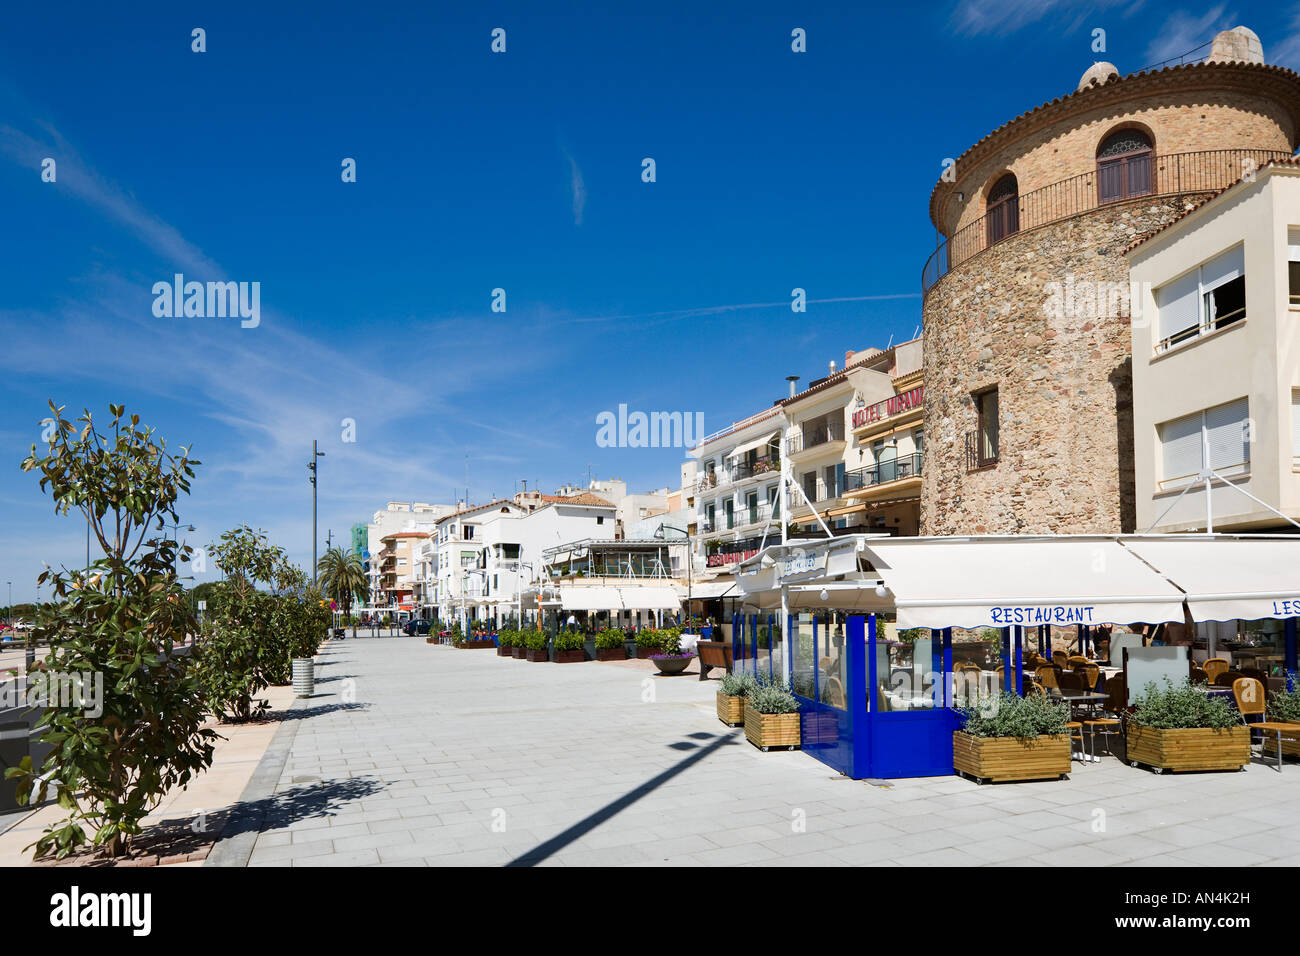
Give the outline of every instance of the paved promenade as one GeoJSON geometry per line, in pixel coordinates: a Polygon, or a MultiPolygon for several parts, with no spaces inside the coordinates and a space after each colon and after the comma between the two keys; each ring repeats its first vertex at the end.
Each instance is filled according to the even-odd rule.
{"type": "Polygon", "coordinates": [[[317,697],[298,703],[298,719],[284,721],[246,791],[244,817],[206,862],[211,866],[494,865],[979,864],[1208,866],[1300,863],[1300,765],[1289,763],[1281,775],[1257,763],[1244,773],[1157,776],[1107,760],[1077,768],[1068,781],[980,787],[956,777],[903,780],[886,787],[844,779],[801,752],[761,753],[717,721],[713,708],[717,681],[652,677],[645,663],[535,664],[401,638],[330,641],[319,658],[317,697]]]}

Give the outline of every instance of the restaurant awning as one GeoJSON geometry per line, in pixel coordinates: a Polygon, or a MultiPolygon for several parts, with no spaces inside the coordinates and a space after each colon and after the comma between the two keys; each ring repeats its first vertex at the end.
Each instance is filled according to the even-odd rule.
{"type": "Polygon", "coordinates": [[[1182,621],[1182,592],[1114,538],[1025,536],[1017,538],[865,538],[866,555],[893,595],[899,628],[990,627],[1182,621]]]}
{"type": "Polygon", "coordinates": [[[714,599],[724,596],[738,596],[735,579],[724,580],[700,582],[694,583],[690,590],[691,600],[699,600],[714,599]]]}
{"type": "Polygon", "coordinates": [[[1156,568],[1186,592],[1186,601],[1193,619],[1198,622],[1236,620],[1281,619],[1300,616],[1300,536],[1269,537],[1257,536],[1210,537],[1174,536],[1124,539],[1124,546],[1156,568]]]}
{"type": "Polygon", "coordinates": [[[621,610],[623,606],[618,589],[611,587],[596,586],[588,587],[562,587],[558,588],[560,605],[566,610],[576,611],[611,610],[621,610]]]}
{"type": "Polygon", "coordinates": [[[774,430],[763,437],[740,446],[739,446],[726,456],[733,458],[746,454],[750,451],[768,446],[779,434],[779,430],[774,430]]]}
{"type": "Polygon", "coordinates": [[[621,608],[629,610],[679,610],[682,600],[672,586],[644,586],[618,587],[622,601],[621,608]]]}

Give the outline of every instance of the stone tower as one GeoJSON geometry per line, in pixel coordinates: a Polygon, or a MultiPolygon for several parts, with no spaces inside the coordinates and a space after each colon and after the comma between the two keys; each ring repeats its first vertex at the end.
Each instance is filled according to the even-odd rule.
{"type": "Polygon", "coordinates": [[[922,485],[921,521],[923,534],[1120,532],[1133,530],[1135,520],[1128,275],[1123,249],[1204,197],[1231,184],[1264,162],[1293,153],[1300,124],[1300,74],[1264,63],[1259,38],[1242,26],[1217,36],[1207,61],[1123,76],[1109,63],[1096,63],[1085,72],[1076,90],[1002,124],[962,154],[932,192],[929,212],[941,239],[923,274],[926,465],[922,485]]]}

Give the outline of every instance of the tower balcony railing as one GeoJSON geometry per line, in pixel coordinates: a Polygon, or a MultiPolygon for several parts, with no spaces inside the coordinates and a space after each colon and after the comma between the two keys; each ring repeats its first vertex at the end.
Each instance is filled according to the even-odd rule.
{"type": "Polygon", "coordinates": [[[1135,199],[1213,192],[1227,187],[1272,161],[1289,158],[1289,152],[1263,149],[1222,149],[1156,155],[1147,159],[1150,168],[1133,177],[1117,194],[1112,180],[1104,181],[1096,168],[1020,196],[954,232],[940,243],[924,265],[922,279],[924,295],[951,269],[1010,236],[1106,206],[1135,199]]]}

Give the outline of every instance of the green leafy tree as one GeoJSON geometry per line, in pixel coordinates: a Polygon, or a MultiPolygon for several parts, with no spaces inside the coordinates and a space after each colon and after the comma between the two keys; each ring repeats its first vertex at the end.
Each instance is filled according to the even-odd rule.
{"type": "MultiPolygon", "coordinates": [[[[356,554],[341,548],[330,548],[317,563],[317,570],[320,586],[324,594],[340,605],[345,616],[349,616],[354,599],[364,602],[368,591],[368,579],[360,558],[356,554]]],[[[357,636],[354,622],[353,637],[357,636]]]]}
{"type": "Polygon", "coordinates": [[[265,711],[267,703],[256,696],[271,685],[287,683],[297,623],[291,603],[309,601],[305,572],[288,561],[283,549],[270,543],[262,532],[244,526],[225,532],[210,550],[225,579],[206,613],[198,666],[212,711],[233,722],[245,721],[265,711]]]}
{"type": "Polygon", "coordinates": [[[191,661],[174,651],[195,625],[173,569],[177,556],[189,558],[189,550],[162,534],[164,518],[177,521],[176,500],[188,493],[197,463],[185,447],[178,456],[121,405],[109,405],[109,426],[100,432],[87,409],[74,424],[51,401],[46,452],[38,456],[35,444],[20,467],[41,473],[40,486],[52,495],[56,513],[82,512],[103,555],[86,569],[55,571],[48,566],[37,580],[50,583],[56,599],[38,609],[34,635],[51,646],[43,665],[53,672],[103,675],[102,708],[47,707],[37,726],[53,749],[37,771],[28,757],[5,775],[17,779],[18,800],[25,803],[53,798],[68,816],[46,829],[34,845],[36,857],[63,857],[88,845],[113,858],[129,852],[131,839],[140,833],[140,822],[173,787],[183,786],[212,763],[214,731],[204,729],[203,696],[191,661]]]}

